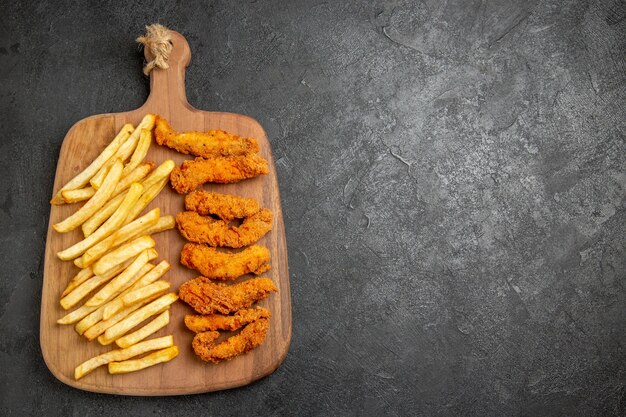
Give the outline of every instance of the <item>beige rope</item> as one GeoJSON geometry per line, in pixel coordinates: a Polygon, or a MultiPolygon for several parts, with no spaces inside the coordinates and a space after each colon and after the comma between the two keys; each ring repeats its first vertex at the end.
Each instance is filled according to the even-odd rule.
{"type": "Polygon", "coordinates": [[[155,23],[146,27],[146,34],[137,38],[137,42],[143,44],[144,48],[148,48],[154,59],[146,64],[143,71],[145,75],[149,74],[155,66],[164,69],[170,68],[167,62],[172,49],[171,36],[170,30],[163,25],[155,23]]]}

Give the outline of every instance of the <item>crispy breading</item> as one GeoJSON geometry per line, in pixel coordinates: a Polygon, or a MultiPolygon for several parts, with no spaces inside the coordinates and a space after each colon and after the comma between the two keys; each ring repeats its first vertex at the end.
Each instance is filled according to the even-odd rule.
{"type": "Polygon", "coordinates": [[[261,307],[241,310],[232,315],[213,314],[209,315],[186,315],[184,321],[187,328],[196,333],[219,330],[235,331],[247,324],[255,321],[261,318],[267,318],[271,317],[270,311],[261,307]]]}
{"type": "Polygon", "coordinates": [[[209,279],[205,277],[198,277],[181,285],[179,289],[179,297],[193,308],[197,312],[201,314],[212,314],[218,312],[224,314],[229,314],[248,307],[257,302],[266,298],[273,292],[277,292],[278,290],[274,282],[268,278],[255,278],[239,283],[231,285],[219,284],[214,283],[209,279]]]}
{"type": "Polygon", "coordinates": [[[218,363],[224,360],[229,360],[246,353],[261,345],[265,340],[269,327],[269,320],[265,318],[261,318],[254,322],[249,324],[238,334],[231,337],[220,343],[215,343],[216,338],[215,332],[198,333],[194,338],[192,344],[194,351],[202,360],[214,363],[218,363]]]}
{"type": "Polygon", "coordinates": [[[185,196],[185,208],[189,211],[194,211],[202,215],[214,215],[219,217],[220,219],[228,221],[239,218],[245,218],[255,214],[260,210],[259,203],[254,199],[216,193],[201,190],[197,190],[190,193],[185,196]]]}
{"type": "Polygon", "coordinates": [[[197,243],[205,243],[211,246],[224,247],[239,248],[253,244],[257,241],[272,229],[273,218],[271,210],[266,209],[261,209],[259,212],[247,218],[238,226],[230,226],[229,223],[223,220],[217,220],[208,216],[202,216],[195,212],[191,211],[182,212],[177,214],[176,219],[178,229],[183,237],[192,242],[197,243]]]}
{"type": "Polygon", "coordinates": [[[256,154],[248,154],[244,155],[219,157],[214,157],[207,159],[200,157],[191,160],[187,160],[182,163],[180,167],[175,167],[170,176],[171,184],[174,190],[181,194],[185,194],[197,188],[205,183],[232,183],[269,173],[268,162],[260,156],[256,154]]]}
{"type": "Polygon", "coordinates": [[[239,252],[223,252],[202,244],[186,243],[181,252],[180,263],[187,267],[196,270],[206,277],[213,279],[228,280],[232,280],[246,274],[252,273],[259,275],[269,270],[270,252],[266,247],[258,245],[251,246],[239,252]]]}
{"type": "Polygon", "coordinates": [[[208,158],[216,156],[222,156],[243,155],[249,153],[256,153],[259,149],[257,141],[252,138],[241,137],[222,130],[210,130],[206,132],[191,131],[182,133],[176,132],[164,118],[157,116],[155,124],[155,140],[160,145],[164,145],[181,153],[208,158]]]}

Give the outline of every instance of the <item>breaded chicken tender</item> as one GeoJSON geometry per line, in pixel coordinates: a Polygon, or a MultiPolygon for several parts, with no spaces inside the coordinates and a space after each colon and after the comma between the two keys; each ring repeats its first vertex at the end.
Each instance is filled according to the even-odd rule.
{"type": "Polygon", "coordinates": [[[186,315],[184,321],[187,328],[196,333],[219,330],[235,331],[247,324],[255,321],[261,318],[270,318],[271,314],[269,310],[261,307],[241,310],[232,315],[213,314],[209,315],[186,315]]]}
{"type": "Polygon", "coordinates": [[[214,363],[218,363],[224,360],[229,360],[235,357],[246,353],[261,345],[265,340],[269,327],[269,320],[265,318],[261,318],[254,322],[249,324],[238,334],[231,337],[220,343],[215,344],[216,334],[219,338],[219,333],[213,332],[198,333],[194,338],[192,344],[194,351],[202,360],[214,363]]]}
{"type": "Polygon", "coordinates": [[[253,244],[271,230],[273,226],[272,212],[267,209],[261,209],[260,211],[244,220],[240,226],[229,226],[228,222],[221,220],[217,220],[208,216],[202,216],[195,212],[189,211],[178,213],[176,217],[177,226],[182,236],[191,242],[198,243],[205,243],[211,246],[224,247],[239,248],[253,244]]]}
{"type": "Polygon", "coordinates": [[[239,218],[245,218],[253,215],[260,210],[259,203],[254,199],[222,194],[200,190],[197,190],[190,193],[185,196],[185,208],[189,211],[194,211],[202,215],[214,215],[219,217],[220,219],[228,221],[239,218]]]}
{"type": "Polygon", "coordinates": [[[193,160],[188,160],[183,162],[180,167],[175,167],[170,176],[171,185],[175,191],[181,194],[185,194],[208,182],[217,183],[232,183],[270,173],[269,172],[268,162],[259,155],[250,153],[245,155],[205,158],[199,157],[193,160]]]}
{"type": "Polygon", "coordinates": [[[243,275],[251,273],[259,275],[269,270],[270,252],[266,247],[258,245],[251,246],[239,252],[223,252],[211,247],[202,244],[186,243],[181,252],[180,263],[187,267],[196,270],[207,278],[225,280],[233,280],[243,275]]]}
{"type": "Polygon", "coordinates": [[[179,291],[179,297],[193,308],[197,312],[201,314],[213,314],[218,312],[224,314],[229,314],[248,307],[257,302],[266,298],[273,292],[277,292],[278,290],[274,282],[268,278],[255,278],[239,283],[231,285],[219,284],[213,283],[209,278],[203,277],[199,277],[181,284],[179,291]]]}
{"type": "Polygon", "coordinates": [[[251,138],[244,138],[227,132],[222,130],[210,130],[207,132],[198,132],[194,131],[181,133],[175,131],[164,118],[157,115],[155,125],[155,140],[160,145],[164,145],[181,153],[208,158],[218,156],[225,156],[244,155],[250,153],[256,153],[259,149],[257,141],[251,138]]]}

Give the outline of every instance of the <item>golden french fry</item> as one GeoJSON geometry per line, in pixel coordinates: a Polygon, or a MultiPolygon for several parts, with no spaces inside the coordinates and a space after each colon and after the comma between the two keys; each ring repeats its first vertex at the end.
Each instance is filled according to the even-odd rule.
{"type": "Polygon", "coordinates": [[[154,282],[170,270],[170,264],[164,260],[141,276],[139,280],[136,280],[132,285],[127,292],[122,293],[121,296],[125,295],[129,292],[141,288],[154,282]]]}
{"type": "MultiPolygon", "coordinates": [[[[113,198],[88,220],[82,225],[82,230],[85,237],[89,236],[92,233],[110,216],[121,203],[123,196],[122,194],[113,198]]],[[[167,160],[154,170],[141,184],[144,186],[144,195],[154,185],[162,182],[164,178],[169,178],[169,175],[175,166],[175,163],[171,160],[167,160]]],[[[141,212],[147,205],[146,203],[137,214],[141,212]]],[[[128,223],[136,217],[136,216],[128,220],[128,223]]]]}
{"type": "Polygon", "coordinates": [[[169,310],[166,310],[149,323],[134,332],[128,334],[116,340],[115,343],[122,348],[127,348],[143,340],[169,324],[170,318],[169,310]]]}
{"type": "Polygon", "coordinates": [[[142,164],[137,167],[127,175],[122,177],[119,182],[115,190],[112,195],[112,197],[115,197],[121,193],[129,188],[132,183],[140,182],[154,169],[155,165],[153,162],[147,162],[142,164]]]}
{"type": "Polygon", "coordinates": [[[174,345],[173,335],[152,339],[138,343],[126,349],[118,349],[97,356],[86,361],[75,368],[75,379],[79,379],[92,371],[98,367],[114,361],[123,361],[150,351],[166,348],[174,345]]]}
{"type": "Polygon", "coordinates": [[[70,324],[79,321],[74,328],[78,334],[83,334],[88,329],[103,319],[103,312],[106,306],[117,301],[121,302],[121,297],[134,289],[133,285],[139,281],[146,274],[151,271],[154,267],[152,264],[146,264],[132,279],[126,287],[120,293],[116,294],[105,304],[101,306],[83,306],[63,318],[64,322],[63,324],[70,324]]]}
{"type": "MultiPolygon", "coordinates": [[[[132,313],[129,316],[107,329],[104,334],[106,339],[113,340],[119,338],[131,329],[151,316],[160,312],[178,299],[177,293],[170,293],[162,296],[132,313]]],[[[128,307],[133,307],[133,305],[128,307]]]]}
{"type": "Polygon", "coordinates": [[[117,160],[111,168],[104,181],[101,188],[95,193],[93,197],[89,200],[77,211],[72,215],[61,222],[54,224],[53,227],[58,233],[66,233],[78,227],[85,221],[94,214],[107,202],[120,179],[123,166],[121,161],[117,160]]]}
{"type": "Polygon", "coordinates": [[[151,284],[133,291],[125,295],[122,299],[124,305],[131,305],[135,303],[151,296],[157,293],[162,292],[170,288],[171,284],[167,281],[163,280],[159,280],[151,284]]]}
{"type": "Polygon", "coordinates": [[[108,280],[103,276],[94,276],[86,281],[60,300],[61,306],[66,310],[70,309],[77,304],[92,291],[100,286],[108,280]]]}
{"type": "Polygon", "coordinates": [[[96,275],[88,279],[62,298],[60,301],[61,306],[66,310],[74,306],[92,291],[104,283],[110,280],[122,270],[123,265],[119,265],[101,276],[96,275]]]}
{"type": "Polygon", "coordinates": [[[156,184],[161,182],[165,178],[169,178],[170,174],[176,165],[173,160],[166,160],[153,170],[146,178],[142,183],[146,189],[156,184]]]}
{"type": "Polygon", "coordinates": [[[82,224],[81,228],[85,237],[87,237],[91,234],[114,213],[121,204],[126,194],[127,193],[123,193],[111,199],[97,212],[89,219],[82,224]]]}
{"type": "MultiPolygon", "coordinates": [[[[125,311],[124,316],[128,318],[128,315],[134,311],[138,310],[140,307],[144,306],[150,302],[155,300],[164,294],[161,292],[150,297],[137,303],[130,306],[125,306],[123,311],[125,311]]],[[[108,339],[103,333],[103,330],[98,338],[98,342],[103,346],[109,345],[119,339],[119,336],[112,339],[108,339]]],[[[155,313],[153,314],[160,314],[170,309],[170,305],[166,307],[164,307],[155,313]]],[[[110,328],[114,323],[110,323],[105,327],[110,328]]],[[[117,315],[116,321],[119,323],[121,320],[117,315]]]]}
{"type": "Polygon", "coordinates": [[[151,284],[133,290],[105,305],[102,319],[106,320],[116,314],[117,312],[126,307],[151,297],[156,294],[161,294],[170,288],[170,283],[164,280],[160,280],[151,284]],[[128,295],[130,298],[126,299],[128,295]]]}
{"type": "Polygon", "coordinates": [[[83,305],[60,319],[56,320],[58,324],[73,324],[84,318],[99,307],[88,307],[83,305]]]}
{"type": "Polygon", "coordinates": [[[175,220],[173,216],[169,215],[165,216],[159,218],[156,224],[148,228],[143,234],[150,235],[167,230],[171,229],[175,227],[175,220]]]}
{"type": "Polygon", "coordinates": [[[75,203],[87,200],[94,195],[96,190],[92,187],[86,187],[80,189],[72,190],[68,190],[62,191],[62,197],[65,203],[75,203]]]}
{"type": "MultiPolygon", "coordinates": [[[[153,301],[163,294],[162,293],[151,297],[146,301],[144,300],[138,303],[131,306],[126,306],[123,311],[126,318],[133,312],[128,310],[133,310],[136,312],[139,308],[136,306],[142,307],[149,303],[153,301]]],[[[108,345],[116,341],[123,336],[117,336],[110,339],[106,337],[105,332],[99,329],[100,334],[97,339],[100,344],[104,346],[108,345]]],[[[170,306],[166,306],[155,313],[155,315],[160,315],[170,309],[170,306]]],[[[121,320],[118,315],[121,313],[117,313],[115,321],[116,320],[118,324],[121,320]]],[[[108,328],[112,327],[115,323],[110,323],[105,326],[108,328]]],[[[102,326],[99,322],[97,326],[102,326]]]]}
{"type": "Polygon", "coordinates": [[[106,272],[109,269],[125,260],[137,255],[146,249],[153,248],[156,243],[152,237],[144,235],[120,246],[102,257],[94,264],[92,268],[95,274],[106,272]]]}
{"type": "Polygon", "coordinates": [[[140,138],[136,147],[132,155],[130,160],[125,167],[123,172],[123,176],[127,175],[141,164],[147,154],[152,142],[152,131],[148,129],[142,129],[140,133],[140,138]]]}
{"type": "MultiPolygon", "coordinates": [[[[122,172],[122,177],[117,185],[111,197],[115,197],[127,189],[134,182],[138,182],[145,178],[154,168],[154,162],[147,162],[135,167],[136,168],[127,173],[124,169],[122,172]]],[[[90,191],[93,195],[95,188],[91,187],[87,188],[83,188],[81,194],[77,191],[63,192],[63,197],[67,200],[71,199],[77,201],[70,201],[72,202],[81,201],[80,198],[86,200],[83,195],[88,195],[90,191]]]]}
{"type": "Polygon", "coordinates": [[[79,267],[86,268],[101,257],[108,251],[118,246],[135,237],[148,234],[147,231],[155,229],[151,226],[159,225],[160,208],[155,208],[143,216],[124,226],[108,237],[90,248],[81,257],[73,262],[79,267]]]}
{"type": "Polygon", "coordinates": [[[147,264],[150,260],[155,259],[158,255],[156,251],[152,248],[149,248],[142,251],[137,257],[127,268],[104,287],[84,304],[88,306],[100,306],[117,293],[138,273],[143,266],[147,264]]]}
{"type": "Polygon", "coordinates": [[[111,165],[110,161],[106,161],[108,162],[93,176],[89,182],[90,182],[91,187],[95,189],[95,190],[99,189],[106,175],[107,169],[111,167],[109,166],[111,165]]]}
{"type": "Polygon", "coordinates": [[[150,203],[162,190],[166,185],[169,180],[168,178],[164,178],[161,182],[154,185],[144,191],[144,193],[133,207],[129,214],[127,218],[127,222],[129,222],[136,218],[150,203]]]}
{"type": "MultiPolygon", "coordinates": [[[[139,199],[143,191],[143,186],[138,183],[133,183],[122,203],[116,211],[101,227],[88,237],[65,250],[57,253],[57,256],[62,260],[71,260],[81,255],[91,247],[101,240],[114,233],[123,223],[132,209],[139,199]]],[[[93,273],[99,273],[95,271],[93,273]]]]}
{"type": "Polygon", "coordinates": [[[112,362],[108,363],[108,370],[110,374],[120,374],[138,371],[157,364],[167,362],[175,358],[179,353],[178,346],[172,346],[147,355],[139,359],[122,361],[123,362],[112,362]]]}
{"type": "Polygon", "coordinates": [[[108,164],[111,164],[111,160],[119,159],[123,162],[130,158],[137,145],[142,129],[151,129],[154,125],[155,116],[151,114],[147,114],[130,136],[120,147],[112,158],[104,164],[104,165],[100,170],[90,181],[93,188],[97,189],[101,186],[103,178],[101,171],[106,168],[108,164]]]}
{"type": "MultiPolygon", "coordinates": [[[[104,309],[109,310],[108,317],[110,317],[125,307],[122,298],[128,293],[151,284],[165,274],[170,268],[170,264],[164,260],[159,263],[154,269],[145,273],[140,279],[133,283],[131,287],[124,291],[118,296],[103,306],[104,309]]],[[[104,317],[104,312],[101,312],[99,320],[104,317]]]]}
{"type": "Polygon", "coordinates": [[[85,268],[80,270],[77,274],[68,284],[61,296],[62,298],[68,294],[75,288],[94,275],[93,271],[89,268],[85,268]]]}
{"type": "Polygon", "coordinates": [[[130,314],[158,298],[158,294],[152,297],[135,304],[131,306],[126,307],[107,320],[103,320],[97,323],[93,326],[86,330],[83,334],[86,338],[90,341],[101,335],[103,333],[109,328],[117,323],[122,320],[130,314]]]}
{"type": "Polygon", "coordinates": [[[65,202],[61,194],[65,191],[78,189],[84,187],[89,181],[101,168],[117,151],[120,147],[129,137],[133,130],[133,126],[129,124],[125,124],[117,135],[112,141],[92,163],[79,174],[62,187],[52,199],[51,204],[57,205],[66,203],[65,202]]]}

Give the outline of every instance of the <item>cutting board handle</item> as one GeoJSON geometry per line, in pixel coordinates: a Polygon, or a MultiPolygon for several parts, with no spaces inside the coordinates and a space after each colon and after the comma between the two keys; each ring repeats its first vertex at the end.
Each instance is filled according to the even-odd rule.
{"type": "MultiPolygon", "coordinates": [[[[175,31],[171,31],[172,43],[172,49],[169,57],[167,61],[169,68],[163,69],[156,67],[150,72],[150,93],[142,108],[149,108],[153,111],[158,110],[161,114],[165,114],[169,113],[177,108],[183,107],[189,109],[194,109],[187,101],[185,86],[185,69],[189,65],[191,58],[191,53],[189,45],[184,36],[175,31]]],[[[151,61],[153,58],[148,48],[144,48],[144,53],[146,60],[151,61]]]]}

